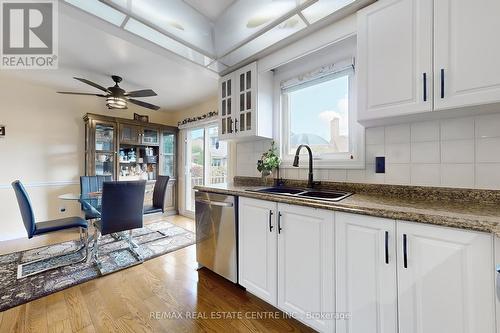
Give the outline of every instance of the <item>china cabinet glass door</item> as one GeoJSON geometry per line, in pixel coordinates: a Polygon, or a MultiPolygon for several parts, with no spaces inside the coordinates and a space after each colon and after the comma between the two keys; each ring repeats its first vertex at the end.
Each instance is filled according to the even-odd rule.
{"type": "Polygon", "coordinates": [[[146,128],[145,127],[143,131],[142,142],[144,144],[149,144],[158,145],[159,143],[159,134],[158,130],[146,128]]]}
{"type": "Polygon", "coordinates": [[[95,123],[95,142],[94,173],[95,175],[110,176],[115,179],[115,151],[116,129],[115,124],[95,123]]]}

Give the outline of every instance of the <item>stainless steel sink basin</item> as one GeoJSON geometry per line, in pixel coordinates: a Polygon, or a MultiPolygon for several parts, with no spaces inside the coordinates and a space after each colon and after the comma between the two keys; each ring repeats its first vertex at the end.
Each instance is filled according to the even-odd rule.
{"type": "Polygon", "coordinates": [[[351,195],[352,193],[337,191],[329,191],[313,190],[296,188],[276,187],[267,188],[256,190],[250,190],[248,191],[263,193],[267,193],[279,195],[284,195],[316,200],[335,202],[337,202],[351,195]]]}
{"type": "Polygon", "coordinates": [[[319,191],[305,191],[307,192],[298,193],[297,196],[307,198],[313,199],[317,199],[331,201],[339,201],[351,195],[351,193],[345,192],[341,192],[319,191]]]}
{"type": "Polygon", "coordinates": [[[287,194],[292,195],[301,193],[307,190],[302,189],[292,188],[278,187],[273,187],[269,188],[266,188],[258,190],[255,191],[258,192],[267,193],[282,194],[287,194]]]}

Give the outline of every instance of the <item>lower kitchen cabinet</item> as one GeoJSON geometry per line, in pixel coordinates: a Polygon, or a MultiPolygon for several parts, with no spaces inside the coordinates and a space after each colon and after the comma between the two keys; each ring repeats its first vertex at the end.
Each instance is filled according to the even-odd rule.
{"type": "Polygon", "coordinates": [[[271,304],[276,306],[277,302],[277,239],[275,218],[276,214],[277,206],[274,202],[251,199],[241,197],[239,203],[239,284],[246,288],[251,293],[271,304]]]}
{"type": "Polygon", "coordinates": [[[352,333],[492,333],[496,332],[494,251],[492,235],[479,232],[325,210],[244,198],[240,198],[239,215],[239,282],[250,292],[321,332],[352,333]],[[341,318],[331,318],[334,313],[341,318]]]}
{"type": "Polygon", "coordinates": [[[398,287],[399,333],[439,333],[446,332],[469,333],[495,333],[495,292],[492,236],[488,234],[398,221],[398,235],[397,239],[398,249],[398,287]]]}
{"type": "Polygon", "coordinates": [[[344,333],[397,333],[397,315],[396,238],[396,222],[392,220],[361,215],[341,213],[337,212],[335,216],[336,287],[336,312],[349,314],[349,320],[336,320],[336,331],[344,333]]]}
{"type": "Polygon", "coordinates": [[[331,333],[334,329],[334,303],[333,212],[298,206],[272,203],[268,201],[240,198],[239,203],[239,283],[252,293],[317,330],[331,333]]]}
{"type": "Polygon", "coordinates": [[[335,321],[333,317],[334,311],[334,285],[333,212],[329,211],[292,205],[278,204],[278,308],[286,312],[296,314],[301,320],[315,329],[324,332],[332,332],[335,321]]]}

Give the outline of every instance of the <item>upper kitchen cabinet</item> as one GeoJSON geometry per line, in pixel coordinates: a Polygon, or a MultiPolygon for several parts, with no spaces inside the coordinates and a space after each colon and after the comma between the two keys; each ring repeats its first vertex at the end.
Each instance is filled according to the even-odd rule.
{"type": "Polygon", "coordinates": [[[257,63],[255,62],[221,78],[219,84],[219,115],[220,137],[223,140],[233,140],[257,137],[272,138],[272,89],[273,75],[271,71],[259,73],[257,63]]]}
{"type": "Polygon", "coordinates": [[[432,110],[431,86],[432,82],[432,0],[388,0],[378,2],[358,12],[358,50],[357,65],[358,87],[358,120],[367,120],[430,111],[432,110]]]}
{"type": "Polygon", "coordinates": [[[381,0],[358,12],[358,56],[357,60],[358,86],[358,118],[361,122],[372,120],[445,109],[453,109],[500,102],[500,45],[494,42],[500,29],[500,2],[496,0],[469,1],[465,0],[381,0]]]}
{"type": "Polygon", "coordinates": [[[435,85],[434,109],[444,109],[500,102],[500,45],[497,41],[500,28],[500,1],[496,0],[439,0],[434,2],[434,44],[435,66],[434,79],[435,85]]]}

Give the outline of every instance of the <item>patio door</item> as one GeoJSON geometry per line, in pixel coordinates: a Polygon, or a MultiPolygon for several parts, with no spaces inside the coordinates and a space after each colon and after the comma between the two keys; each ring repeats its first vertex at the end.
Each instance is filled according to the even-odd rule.
{"type": "Polygon", "coordinates": [[[195,202],[194,201],[194,192],[193,187],[198,185],[227,184],[228,166],[228,149],[227,142],[219,141],[218,136],[218,128],[217,124],[210,124],[202,127],[191,128],[187,131],[185,141],[185,203],[185,211],[194,213],[195,202]]]}

